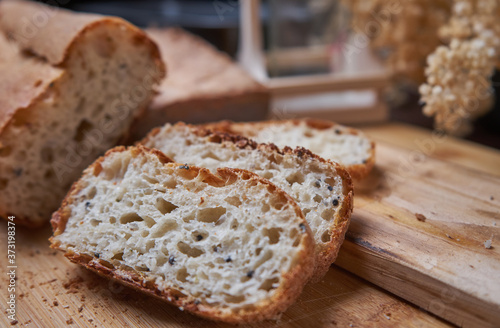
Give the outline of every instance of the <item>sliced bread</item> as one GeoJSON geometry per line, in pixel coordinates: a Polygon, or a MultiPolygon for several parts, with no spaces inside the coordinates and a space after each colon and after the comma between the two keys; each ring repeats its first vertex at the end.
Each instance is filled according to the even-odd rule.
{"type": "Polygon", "coordinates": [[[302,210],[307,221],[312,229],[316,244],[315,272],[312,281],[316,281],[323,277],[335,259],[347,229],[352,211],[352,182],[346,170],[338,164],[324,160],[303,148],[286,148],[282,150],[271,144],[258,144],[243,137],[239,137],[178,123],[174,125],[168,124],[161,128],[153,130],[141,143],[147,147],[158,149],[177,162],[200,165],[214,172],[221,167],[231,167],[249,170],[270,181],[293,197],[302,210]]]}
{"type": "Polygon", "coordinates": [[[258,122],[235,123],[230,121],[224,121],[205,125],[206,128],[244,136],[262,143],[272,143],[280,147],[294,147],[301,146],[324,158],[343,164],[354,179],[362,179],[368,175],[375,163],[375,143],[366,137],[361,131],[324,120],[301,119],[281,120],[258,122]]]}
{"type": "Polygon", "coordinates": [[[64,251],[69,259],[99,273],[161,298],[185,310],[206,318],[234,323],[248,322],[272,318],[285,310],[298,296],[313,270],[314,241],[300,209],[290,196],[269,182],[248,171],[228,168],[218,169],[215,174],[203,168],[173,163],[159,151],[140,147],[118,147],[111,150],[85,170],[81,179],[75,183],[51,221],[54,229],[51,247],[64,251]]]}
{"type": "Polygon", "coordinates": [[[0,2],[0,112],[0,216],[5,217],[13,214],[17,223],[32,226],[38,226],[49,222],[52,212],[57,209],[70,186],[81,174],[82,170],[119,140],[128,130],[132,122],[148,104],[154,93],[154,88],[166,72],[157,47],[141,30],[121,19],[96,15],[74,13],[34,2],[5,0],[0,2]]]}

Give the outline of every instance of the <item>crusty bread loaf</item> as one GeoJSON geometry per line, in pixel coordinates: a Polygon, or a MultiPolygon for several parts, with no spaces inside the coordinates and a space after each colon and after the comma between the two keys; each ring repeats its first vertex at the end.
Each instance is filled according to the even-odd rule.
{"type": "Polygon", "coordinates": [[[205,169],[173,163],[159,151],[140,147],[118,147],[111,150],[84,171],[83,177],[75,183],[51,221],[54,229],[51,247],[62,250],[69,259],[101,274],[162,298],[183,309],[207,318],[235,323],[273,318],[288,307],[298,296],[313,270],[314,241],[300,209],[290,196],[269,182],[248,171],[227,168],[219,169],[215,175],[205,169]]]}
{"type": "Polygon", "coordinates": [[[191,123],[199,123],[225,119],[238,120],[264,120],[268,111],[270,96],[269,90],[264,86],[256,81],[226,54],[220,51],[201,38],[179,28],[165,28],[163,29],[147,29],[146,33],[157,43],[160,48],[162,58],[169,69],[168,77],[162,81],[158,94],[153,100],[144,115],[134,125],[131,139],[137,140],[144,137],[152,128],[160,126],[168,122],[174,123],[180,121],[191,123]]]}
{"type": "Polygon", "coordinates": [[[280,147],[288,146],[292,147],[301,146],[324,158],[343,164],[354,179],[362,179],[368,175],[375,163],[375,143],[367,138],[361,131],[324,120],[302,119],[294,120],[281,120],[258,122],[236,123],[225,121],[205,125],[206,128],[244,136],[263,143],[273,143],[280,147]]]}
{"type": "Polygon", "coordinates": [[[85,14],[78,14],[32,2],[18,1],[0,1],[0,120],[0,216],[15,215],[17,223],[34,226],[47,223],[71,185],[81,174],[82,170],[101,154],[115,144],[129,128],[132,121],[149,102],[154,92],[153,88],[165,73],[157,47],[142,31],[121,19],[85,14]]]}
{"type": "Polygon", "coordinates": [[[180,123],[173,126],[168,124],[160,129],[155,129],[141,143],[145,146],[158,149],[177,162],[198,165],[209,169],[214,172],[220,167],[231,167],[249,170],[270,181],[293,197],[302,210],[314,234],[316,245],[316,251],[315,272],[312,281],[316,281],[323,277],[336,257],[348,226],[352,209],[352,183],[348,173],[338,164],[326,161],[303,148],[292,149],[286,148],[282,151],[273,145],[257,144],[243,137],[238,137],[206,130],[180,123]]]}

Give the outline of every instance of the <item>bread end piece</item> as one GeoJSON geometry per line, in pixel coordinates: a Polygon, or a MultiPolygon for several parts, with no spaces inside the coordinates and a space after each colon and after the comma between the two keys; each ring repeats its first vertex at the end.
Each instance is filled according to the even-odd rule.
{"type": "Polygon", "coordinates": [[[154,94],[154,90],[166,72],[156,44],[147,37],[143,31],[120,18],[78,13],[29,1],[0,1],[0,71],[11,78],[5,80],[0,91],[0,216],[15,215],[18,224],[35,227],[47,224],[53,211],[57,209],[71,185],[94,159],[119,142],[128,131],[132,122],[144,110],[154,94]],[[31,21],[42,12],[47,21],[39,26],[31,21]]]}

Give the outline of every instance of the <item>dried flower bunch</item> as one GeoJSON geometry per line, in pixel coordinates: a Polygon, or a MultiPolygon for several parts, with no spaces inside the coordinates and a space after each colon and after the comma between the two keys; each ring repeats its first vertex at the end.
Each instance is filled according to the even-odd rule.
{"type": "Polygon", "coordinates": [[[492,96],[491,79],[495,66],[500,63],[500,0],[455,0],[453,7],[452,16],[447,24],[440,29],[440,36],[449,41],[449,46],[440,46],[428,57],[428,66],[425,71],[427,82],[420,87],[420,92],[425,105],[423,110],[424,114],[435,118],[435,127],[455,135],[464,135],[471,131],[471,120],[485,113],[491,106],[492,96]]]}
{"type": "Polygon", "coordinates": [[[344,0],[343,3],[351,10],[353,17],[353,27],[356,32],[369,38],[372,49],[379,55],[385,57],[387,63],[396,76],[409,79],[419,84],[425,81],[424,70],[426,59],[441,43],[438,33],[439,28],[448,20],[451,10],[451,0],[407,0],[403,1],[385,0],[344,0]]]}

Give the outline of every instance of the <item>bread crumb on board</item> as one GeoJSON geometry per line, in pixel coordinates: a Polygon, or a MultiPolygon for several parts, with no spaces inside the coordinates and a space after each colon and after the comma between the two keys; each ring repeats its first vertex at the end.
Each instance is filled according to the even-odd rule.
{"type": "Polygon", "coordinates": [[[415,215],[418,221],[425,222],[427,218],[422,214],[418,213],[415,213],[415,215]]]}
{"type": "Polygon", "coordinates": [[[487,249],[491,249],[492,247],[492,239],[488,239],[490,240],[486,240],[484,243],[484,247],[487,249]]]}

